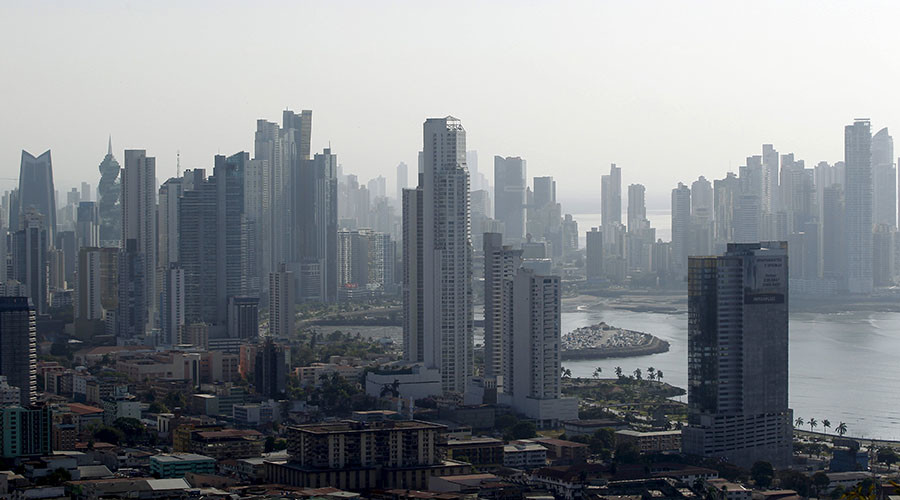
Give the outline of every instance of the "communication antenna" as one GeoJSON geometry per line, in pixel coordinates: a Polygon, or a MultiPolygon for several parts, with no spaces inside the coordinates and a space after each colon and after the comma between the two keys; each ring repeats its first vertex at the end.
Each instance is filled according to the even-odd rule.
{"type": "Polygon", "coordinates": [[[176,155],[176,159],[177,177],[181,177],[180,156],[180,150],[177,150],[176,155]]]}

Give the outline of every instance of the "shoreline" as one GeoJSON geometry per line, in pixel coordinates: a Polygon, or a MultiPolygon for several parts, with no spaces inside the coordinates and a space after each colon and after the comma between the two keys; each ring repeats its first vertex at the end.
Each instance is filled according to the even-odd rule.
{"type": "Polygon", "coordinates": [[[620,358],[636,357],[640,356],[667,352],[669,349],[669,343],[650,334],[647,334],[651,336],[651,341],[647,344],[632,346],[612,348],[589,348],[574,350],[563,350],[560,355],[562,361],[620,358]]]}

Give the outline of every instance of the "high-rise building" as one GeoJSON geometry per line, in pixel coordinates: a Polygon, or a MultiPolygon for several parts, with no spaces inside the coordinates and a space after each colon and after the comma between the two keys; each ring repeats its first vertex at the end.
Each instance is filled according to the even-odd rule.
{"type": "Polygon", "coordinates": [[[524,240],[525,234],[526,208],[526,161],[519,157],[508,157],[494,156],[494,188],[495,192],[494,199],[495,218],[504,224],[506,238],[511,242],[520,242],[524,240]]]}
{"type": "Polygon", "coordinates": [[[24,404],[20,406],[8,406],[0,407],[0,432],[5,437],[0,444],[0,456],[6,459],[46,456],[52,453],[51,448],[51,442],[52,412],[50,407],[46,405],[37,406],[24,404]]]}
{"type": "Polygon", "coordinates": [[[622,220],[621,213],[622,202],[621,197],[621,168],[611,163],[609,174],[601,176],[601,203],[602,207],[601,218],[601,226],[604,228],[613,223],[617,223],[621,224],[622,220]]]}
{"type": "Polygon", "coordinates": [[[760,232],[760,196],[753,194],[741,194],[738,198],[734,213],[734,223],[733,240],[737,243],[746,243],[759,241],[760,232]]]}
{"type": "Polygon", "coordinates": [[[882,287],[890,286],[894,283],[895,269],[895,254],[896,236],[897,232],[895,228],[888,224],[881,224],[876,227],[873,236],[873,273],[874,285],[882,287]]]}
{"type": "Polygon", "coordinates": [[[885,224],[897,228],[897,173],[894,154],[893,140],[886,127],[878,131],[872,138],[871,151],[873,182],[873,204],[874,208],[873,217],[873,222],[876,226],[885,224]]]}
{"type": "Polygon", "coordinates": [[[246,296],[233,296],[229,298],[228,323],[228,334],[230,338],[246,340],[255,340],[259,335],[259,298],[246,296]]]}
{"type": "Polygon", "coordinates": [[[184,191],[184,178],[170,178],[160,186],[158,196],[158,267],[164,271],[172,264],[179,262],[179,223],[178,219],[179,203],[184,191]]]}
{"type": "Polygon", "coordinates": [[[396,166],[396,196],[397,200],[402,200],[402,194],[403,190],[408,188],[409,176],[407,163],[401,162],[396,166]]]}
{"type": "Polygon", "coordinates": [[[845,218],[847,273],[847,288],[850,293],[866,294],[873,290],[872,262],[873,222],[872,212],[873,208],[872,147],[872,139],[869,119],[856,119],[853,125],[845,126],[845,148],[846,182],[844,194],[845,202],[845,218]]]}
{"type": "Polygon", "coordinates": [[[113,155],[110,137],[107,153],[99,166],[101,177],[98,184],[98,206],[101,226],[100,231],[101,246],[116,247],[120,246],[122,220],[120,198],[122,188],[120,178],[121,167],[113,155]]]}
{"type": "Polygon", "coordinates": [[[137,241],[129,238],[125,240],[126,247],[120,250],[117,262],[117,270],[118,284],[117,289],[118,299],[115,317],[117,322],[116,335],[122,338],[132,338],[142,336],[145,332],[148,312],[147,307],[148,301],[145,296],[147,292],[145,274],[146,270],[145,261],[145,254],[139,251],[137,241]]]}
{"type": "Polygon", "coordinates": [[[761,209],[763,213],[773,213],[781,210],[778,193],[779,189],[779,155],[777,150],[770,144],[763,144],[762,149],[762,203],[761,209]]]}
{"type": "Polygon", "coordinates": [[[788,265],[787,242],[765,242],[752,244],[730,244],[725,255],[714,257],[690,257],[688,280],[688,425],[683,430],[683,449],[685,453],[723,460],[748,469],[755,461],[767,461],[777,468],[790,466],[792,459],[792,413],[788,406],[788,265]]]}
{"type": "Polygon", "coordinates": [[[48,241],[53,242],[57,231],[57,217],[56,194],[53,181],[51,154],[50,149],[37,157],[23,150],[21,157],[18,194],[18,205],[15,219],[10,219],[10,228],[20,229],[21,222],[20,217],[31,209],[43,216],[48,234],[48,241]]]}
{"type": "MultiPolygon", "coordinates": [[[[337,300],[337,242],[338,220],[337,185],[337,156],[332,153],[330,148],[325,148],[321,154],[316,154],[314,158],[303,162],[300,177],[302,181],[300,190],[304,201],[300,206],[300,210],[296,215],[301,221],[299,236],[300,261],[306,264],[314,264],[320,271],[318,293],[313,294],[312,300],[324,302],[333,302],[337,300]]],[[[301,288],[308,288],[305,283],[301,283],[301,288]]]]}
{"type": "Polygon", "coordinates": [[[29,302],[28,297],[0,297],[0,374],[6,377],[9,384],[20,389],[21,405],[35,404],[37,398],[37,354],[36,323],[35,310],[29,302]]]}
{"type": "Polygon", "coordinates": [[[425,359],[424,281],[424,204],[423,190],[424,174],[420,174],[419,188],[403,190],[402,201],[402,277],[401,290],[404,310],[403,329],[404,352],[406,361],[416,363],[423,363],[425,359]]]}
{"type": "Polygon", "coordinates": [[[161,320],[161,335],[160,344],[170,346],[180,343],[181,338],[185,324],[185,271],[176,263],[171,263],[164,275],[162,302],[160,306],[161,320]]]}
{"type": "Polygon", "coordinates": [[[267,398],[280,399],[284,395],[286,388],[287,371],[289,351],[283,346],[275,344],[271,337],[267,337],[259,348],[256,356],[254,385],[257,392],[267,398]]]}
{"type": "Polygon", "coordinates": [[[287,269],[286,265],[282,264],[278,270],[269,274],[269,318],[270,336],[277,338],[287,338],[294,334],[295,305],[294,294],[294,274],[287,269]]]}
{"type": "Polygon", "coordinates": [[[846,271],[844,213],[845,209],[842,186],[837,184],[827,187],[823,190],[822,213],[822,273],[824,278],[837,281],[841,284],[841,288],[845,288],[846,271]]]}
{"type": "Polygon", "coordinates": [[[671,243],[672,271],[677,274],[683,276],[686,270],[689,245],[688,241],[691,222],[691,191],[687,186],[679,182],[678,186],[672,190],[671,201],[671,243]]]}
{"type": "Polygon", "coordinates": [[[49,260],[50,242],[45,216],[33,208],[29,208],[23,213],[19,225],[20,229],[13,234],[12,263],[12,277],[24,285],[28,296],[31,300],[37,314],[45,314],[49,306],[49,260]]]}
{"type": "Polygon", "coordinates": [[[708,221],[712,221],[714,214],[714,193],[711,183],[703,176],[701,176],[691,184],[691,211],[692,217],[704,219],[708,221]]]}
{"type": "Polygon", "coordinates": [[[504,350],[503,339],[503,320],[510,315],[504,316],[504,306],[503,297],[505,282],[512,280],[515,276],[522,263],[522,250],[503,245],[502,234],[496,233],[485,233],[483,239],[484,267],[484,374],[486,378],[493,380],[498,391],[503,391],[503,375],[506,369],[508,352],[504,350]]]}
{"type": "Polygon", "coordinates": [[[714,188],[714,200],[715,242],[717,247],[722,247],[729,242],[734,242],[734,223],[735,211],[738,199],[741,193],[741,183],[737,176],[733,173],[729,171],[724,179],[718,179],[713,182],[714,188]]]}
{"type": "Polygon", "coordinates": [[[105,318],[101,300],[101,249],[96,247],[82,247],[79,251],[77,278],[75,289],[75,319],[87,321],[101,321],[105,318]]]}
{"type": "Polygon", "coordinates": [[[100,247],[100,226],[99,211],[96,203],[91,201],[83,201],[78,204],[76,223],[76,244],[77,248],[88,247],[100,247]]]}
{"type": "Polygon", "coordinates": [[[215,324],[217,316],[217,293],[210,293],[211,286],[218,286],[218,228],[217,193],[214,181],[206,178],[204,169],[194,169],[185,175],[184,191],[178,203],[178,214],[176,218],[178,226],[178,264],[184,272],[184,290],[185,324],[198,323],[215,324]]]}
{"type": "Polygon", "coordinates": [[[156,167],[155,158],[146,156],[146,150],[125,150],[125,166],[122,171],[122,228],[123,248],[127,248],[127,240],[135,240],[135,250],[141,254],[143,283],[144,289],[141,294],[141,299],[146,300],[146,304],[142,309],[146,311],[145,326],[144,331],[149,331],[154,325],[154,317],[156,309],[156,252],[157,248],[156,185],[156,167]]]}
{"type": "Polygon", "coordinates": [[[646,215],[645,192],[645,186],[638,184],[632,184],[628,186],[627,227],[628,232],[633,232],[644,227],[644,223],[647,219],[646,215]]]}
{"type": "Polygon", "coordinates": [[[424,281],[424,361],[427,367],[440,370],[443,391],[462,393],[474,371],[473,330],[472,250],[469,221],[469,180],[466,166],[465,131],[459,119],[449,117],[427,119],[424,125],[423,244],[424,281]]]}
{"type": "Polygon", "coordinates": [[[81,201],[92,201],[91,187],[90,183],[86,182],[81,182],[81,188],[80,197],[81,201]]]}
{"type": "Polygon", "coordinates": [[[506,399],[516,411],[536,420],[540,427],[551,427],[561,421],[577,418],[578,407],[576,398],[561,398],[561,346],[561,299],[560,278],[556,276],[542,276],[529,269],[521,268],[516,271],[514,278],[503,282],[502,313],[502,345],[506,359],[503,380],[506,399]]]}
{"type": "Polygon", "coordinates": [[[601,230],[595,227],[586,233],[586,278],[590,280],[602,278],[603,274],[603,234],[601,230]]]}
{"type": "Polygon", "coordinates": [[[533,187],[534,209],[539,210],[549,205],[556,203],[556,183],[553,177],[547,176],[533,177],[533,187]]]}

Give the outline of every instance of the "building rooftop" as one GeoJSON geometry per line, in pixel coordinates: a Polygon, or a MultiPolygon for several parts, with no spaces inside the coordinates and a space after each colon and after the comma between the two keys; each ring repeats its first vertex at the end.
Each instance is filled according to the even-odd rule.
{"type": "Polygon", "coordinates": [[[190,453],[174,453],[172,454],[161,454],[152,456],[151,459],[163,463],[172,463],[188,461],[214,461],[213,458],[202,455],[190,453]]]}
{"type": "Polygon", "coordinates": [[[503,441],[496,438],[480,436],[482,437],[474,437],[466,439],[448,439],[447,446],[483,445],[502,445],[503,441]]]}
{"type": "Polygon", "coordinates": [[[343,433],[352,432],[372,432],[384,430],[442,429],[446,428],[439,424],[416,420],[401,420],[397,421],[393,420],[370,422],[363,422],[351,420],[346,420],[338,422],[314,424],[295,426],[289,428],[302,432],[318,434],[343,433]]]}
{"type": "Polygon", "coordinates": [[[667,436],[676,435],[680,435],[682,430],[657,431],[646,431],[624,430],[620,430],[615,432],[617,434],[638,437],[667,436]]]}
{"type": "Polygon", "coordinates": [[[79,415],[83,415],[99,413],[103,413],[103,409],[79,403],[69,403],[68,406],[70,411],[75,414],[79,415]]]}

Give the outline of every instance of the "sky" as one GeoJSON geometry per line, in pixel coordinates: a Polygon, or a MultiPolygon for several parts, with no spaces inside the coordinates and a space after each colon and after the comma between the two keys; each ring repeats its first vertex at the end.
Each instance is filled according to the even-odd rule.
{"type": "Polygon", "coordinates": [[[252,150],[256,119],[280,121],[282,109],[313,109],[312,150],[331,145],[346,173],[356,173],[363,180],[383,174],[392,193],[397,162],[404,161],[414,170],[426,117],[457,116],[467,130],[468,149],[479,151],[479,170],[492,177],[492,156],[521,156],[528,161],[528,176],[553,175],[564,211],[583,212],[599,204],[600,178],[613,162],[622,167],[623,184],[646,184],[649,208],[666,208],[676,182],[722,177],[770,142],[782,153],[793,152],[809,166],[843,159],[843,127],[858,117],[872,118],[873,132],[884,126],[900,128],[899,4],[889,2],[549,1],[383,1],[259,2],[27,1],[7,0],[0,4],[0,190],[14,187],[22,148],[36,154],[52,148],[55,183],[61,192],[85,179],[96,185],[109,134],[120,163],[125,149],[145,149],[156,158],[159,181],[176,174],[176,153],[180,151],[182,168],[211,168],[214,155],[252,150]]]}

